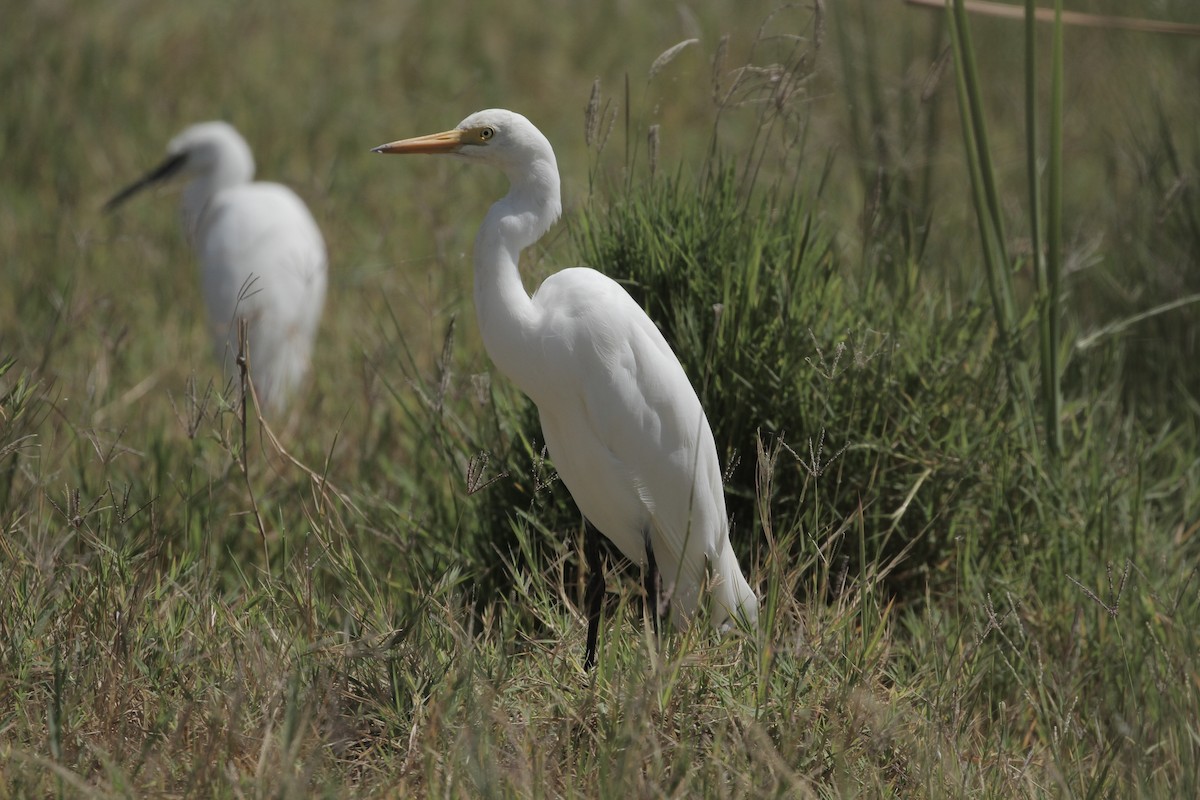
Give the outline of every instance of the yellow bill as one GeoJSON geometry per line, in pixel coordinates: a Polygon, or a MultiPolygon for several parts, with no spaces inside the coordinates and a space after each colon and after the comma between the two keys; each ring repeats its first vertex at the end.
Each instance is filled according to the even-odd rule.
{"type": "Polygon", "coordinates": [[[400,140],[373,148],[372,152],[387,154],[439,154],[456,152],[463,144],[463,130],[454,129],[448,131],[400,140]]]}

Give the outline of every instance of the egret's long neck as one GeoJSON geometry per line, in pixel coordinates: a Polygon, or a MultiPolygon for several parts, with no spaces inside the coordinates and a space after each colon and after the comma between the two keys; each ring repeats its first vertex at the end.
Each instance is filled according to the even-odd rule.
{"type": "Polygon", "coordinates": [[[182,192],[181,211],[184,230],[190,244],[198,241],[205,223],[205,216],[215,195],[223,190],[252,182],[254,174],[254,163],[249,153],[232,152],[224,154],[211,169],[194,175],[182,192]]]}
{"type": "Polygon", "coordinates": [[[508,194],[490,208],[476,237],[474,255],[474,298],[480,330],[490,357],[500,370],[524,390],[529,386],[524,374],[537,366],[529,359],[528,336],[537,324],[538,311],[523,285],[519,271],[520,252],[540,239],[561,213],[560,184],[557,168],[552,151],[547,156],[535,160],[531,166],[517,174],[509,174],[512,185],[508,194]]]}

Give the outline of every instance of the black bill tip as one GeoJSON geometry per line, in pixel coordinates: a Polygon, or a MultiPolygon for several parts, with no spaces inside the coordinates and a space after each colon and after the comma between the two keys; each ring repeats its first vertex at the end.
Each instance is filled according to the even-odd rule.
{"type": "Polygon", "coordinates": [[[151,185],[167,179],[179,172],[186,160],[186,153],[179,153],[168,158],[152,171],[117,193],[104,204],[103,208],[104,212],[111,212],[134,194],[151,185]]]}

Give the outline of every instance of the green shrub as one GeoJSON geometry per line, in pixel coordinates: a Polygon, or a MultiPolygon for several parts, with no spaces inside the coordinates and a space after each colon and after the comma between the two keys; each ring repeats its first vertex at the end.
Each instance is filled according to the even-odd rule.
{"type": "Polygon", "coordinates": [[[820,197],[806,194],[798,184],[780,182],[761,191],[731,168],[716,167],[694,184],[682,178],[640,185],[583,216],[575,230],[583,258],[624,283],[664,331],[701,396],[727,469],[729,510],[735,522],[735,544],[745,555],[762,547],[766,526],[807,531],[793,547],[832,549],[847,568],[862,568],[863,557],[884,562],[907,550],[907,561],[896,578],[922,577],[945,558],[949,542],[961,525],[955,501],[978,482],[980,451],[1007,422],[996,414],[1002,394],[985,319],[974,306],[946,315],[931,301],[905,303],[876,282],[855,283],[831,245],[831,236],[819,213],[820,197]],[[866,532],[865,553],[825,539],[861,510],[866,532]],[[773,450],[777,459],[770,486],[770,504],[759,504],[764,461],[773,450]],[[768,507],[774,522],[761,520],[759,509],[768,507]]]}

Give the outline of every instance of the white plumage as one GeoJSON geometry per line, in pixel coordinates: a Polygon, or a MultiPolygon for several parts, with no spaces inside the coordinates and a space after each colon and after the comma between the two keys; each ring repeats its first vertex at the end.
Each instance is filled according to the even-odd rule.
{"type": "Polygon", "coordinates": [[[248,322],[251,375],[258,397],[271,414],[280,414],[306,375],[324,303],[327,279],[327,258],[324,240],[306,205],[292,190],[278,183],[253,182],[255,164],[248,144],[231,125],[220,121],[194,124],[169,142],[167,159],[152,172],[114,196],[105,207],[111,210],[142,188],[180,174],[190,179],[182,192],[181,211],[185,235],[199,262],[202,291],[217,358],[232,372],[238,348],[239,319],[248,322]]]}
{"type": "MultiPolygon", "coordinates": [[[[491,359],[538,407],[547,447],[556,469],[585,517],[633,561],[658,568],[678,626],[686,625],[697,611],[706,579],[712,595],[712,620],[720,627],[736,616],[752,624],[757,619],[757,599],[743,575],[730,545],[719,463],[709,423],[680,363],[654,323],[619,284],[591,268],[569,268],[548,277],[530,298],[517,271],[521,251],[539,240],[561,212],[559,174],[551,144],[524,116],[495,108],[470,115],[455,130],[394,142],[375,149],[383,153],[444,153],[500,167],[508,176],[512,188],[488,211],[475,241],[474,299],[483,340],[491,359]]],[[[599,595],[590,611],[587,663],[593,662],[599,595]]]]}

